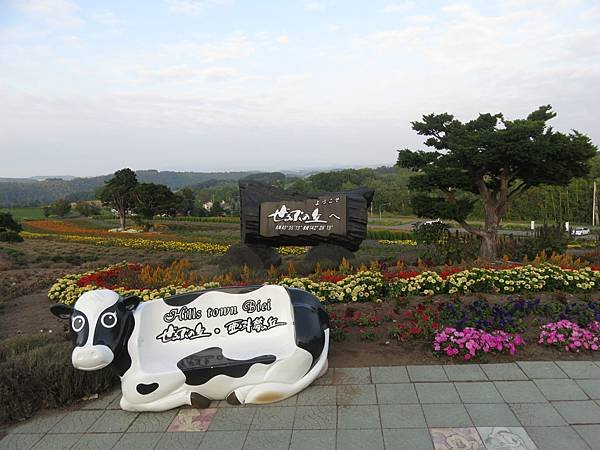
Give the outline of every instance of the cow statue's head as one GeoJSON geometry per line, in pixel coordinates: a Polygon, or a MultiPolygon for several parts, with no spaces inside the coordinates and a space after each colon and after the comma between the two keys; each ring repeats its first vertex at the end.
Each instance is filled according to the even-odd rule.
{"type": "Polygon", "coordinates": [[[70,320],[71,336],[75,345],[72,355],[72,362],[74,367],[81,370],[91,371],[103,368],[110,364],[127,346],[127,340],[133,327],[133,310],[138,306],[140,299],[136,297],[123,298],[114,291],[103,289],[86,292],[79,298],[73,307],[63,304],[56,304],[50,308],[52,313],[62,319],[70,320]]]}

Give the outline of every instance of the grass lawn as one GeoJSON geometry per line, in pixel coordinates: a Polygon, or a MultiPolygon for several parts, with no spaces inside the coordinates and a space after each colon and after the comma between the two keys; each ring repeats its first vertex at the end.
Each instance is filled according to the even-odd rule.
{"type": "Polygon", "coordinates": [[[5,212],[7,211],[12,214],[13,218],[18,221],[21,221],[25,219],[43,219],[44,217],[43,211],[42,207],[18,207],[13,208],[0,208],[0,211],[5,212]]]}

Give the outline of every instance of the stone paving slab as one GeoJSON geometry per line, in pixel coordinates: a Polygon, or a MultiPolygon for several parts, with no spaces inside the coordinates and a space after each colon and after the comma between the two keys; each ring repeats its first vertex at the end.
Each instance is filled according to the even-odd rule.
{"type": "Polygon", "coordinates": [[[463,403],[504,403],[504,400],[492,382],[461,382],[459,383],[455,383],[455,387],[463,403]]]}
{"type": "Polygon", "coordinates": [[[589,361],[566,361],[562,362],[523,362],[500,364],[430,365],[360,368],[332,368],[316,383],[298,395],[274,404],[264,405],[233,406],[222,402],[212,402],[208,409],[201,410],[185,407],[159,413],[133,413],[119,410],[120,392],[116,390],[67,410],[42,412],[32,419],[0,433],[0,449],[139,449],[296,449],[420,449],[447,448],[451,442],[468,442],[472,449],[494,450],[503,448],[503,438],[518,442],[523,450],[600,448],[600,364],[589,361]]]}
{"type": "Polygon", "coordinates": [[[410,381],[408,374],[407,368],[403,366],[397,366],[395,367],[372,367],[371,372],[372,382],[376,384],[387,383],[404,383],[410,381]]]}
{"type": "Polygon", "coordinates": [[[306,429],[313,430],[330,429],[335,430],[337,426],[337,406],[322,406],[301,406],[297,407],[293,426],[294,429],[306,429]]]}
{"type": "Polygon", "coordinates": [[[600,448],[600,425],[575,425],[573,428],[591,448],[595,450],[600,448]]]}
{"type": "Polygon", "coordinates": [[[380,384],[376,385],[376,389],[377,399],[379,404],[400,404],[419,403],[414,384],[410,383],[399,383],[397,384],[380,384]]]}
{"type": "Polygon", "coordinates": [[[570,378],[577,379],[600,379],[600,366],[590,361],[560,361],[556,363],[570,378]]]}
{"type": "Polygon", "coordinates": [[[483,370],[488,378],[489,379],[495,381],[509,381],[528,380],[527,376],[516,363],[504,363],[502,364],[483,364],[480,366],[483,370]]]}
{"type": "Polygon", "coordinates": [[[567,374],[554,362],[544,362],[529,361],[525,362],[521,362],[517,363],[521,370],[531,379],[543,379],[548,378],[553,379],[568,378],[567,374]]]}
{"type": "Polygon", "coordinates": [[[415,386],[420,403],[460,403],[460,399],[453,383],[446,383],[443,382],[439,383],[415,383],[415,386]]]}
{"type": "Polygon", "coordinates": [[[508,405],[500,403],[494,403],[490,404],[465,404],[468,413],[475,426],[492,427],[498,426],[507,427],[512,427],[519,426],[520,423],[508,405]]]}
{"type": "Polygon", "coordinates": [[[336,446],[336,433],[325,430],[293,430],[291,439],[290,450],[335,450],[336,446]]]}
{"type": "Polygon", "coordinates": [[[63,449],[69,449],[84,435],[80,434],[47,434],[32,448],[35,450],[45,450],[54,449],[58,450],[63,449]]]}
{"type": "Polygon", "coordinates": [[[545,426],[543,427],[526,427],[525,429],[530,438],[531,438],[540,450],[589,450],[589,446],[585,442],[572,428],[564,426],[558,427],[551,427],[545,426]]]}
{"type": "Polygon", "coordinates": [[[590,380],[576,380],[576,382],[580,388],[584,391],[589,398],[596,400],[600,400],[600,379],[592,379],[590,380]]]}
{"type": "Polygon", "coordinates": [[[367,449],[372,450],[383,450],[384,448],[382,431],[380,429],[362,430],[350,429],[352,430],[338,430],[337,437],[337,448],[347,450],[363,450],[367,449]]]}
{"type": "Polygon", "coordinates": [[[450,381],[479,381],[488,380],[486,375],[479,365],[448,365],[443,367],[445,372],[447,376],[450,381]]]}
{"type": "Polygon", "coordinates": [[[408,366],[407,368],[410,379],[410,381],[415,382],[443,382],[448,381],[446,374],[442,366],[423,365],[421,366],[408,366]]]}

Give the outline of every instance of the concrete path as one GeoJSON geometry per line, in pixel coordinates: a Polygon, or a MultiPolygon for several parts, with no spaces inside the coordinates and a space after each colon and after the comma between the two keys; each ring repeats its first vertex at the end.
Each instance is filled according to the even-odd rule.
{"type": "Polygon", "coordinates": [[[521,362],[508,364],[350,368],[332,369],[312,386],[297,396],[274,405],[232,407],[221,401],[204,410],[183,408],[162,413],[132,413],[121,411],[118,406],[119,391],[112,392],[93,401],[85,402],[76,410],[44,413],[10,430],[0,442],[0,449],[56,449],[63,448],[86,449],[256,449],[265,450],[292,449],[324,450],[328,449],[387,450],[455,449],[484,450],[508,449],[515,450],[545,449],[570,450],[600,448],[600,362],[521,362]]]}

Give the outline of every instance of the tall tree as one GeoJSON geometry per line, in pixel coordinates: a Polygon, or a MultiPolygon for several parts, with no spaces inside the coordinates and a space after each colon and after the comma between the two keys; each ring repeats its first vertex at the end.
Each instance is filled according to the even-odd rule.
{"type": "Polygon", "coordinates": [[[542,184],[553,185],[567,185],[573,178],[586,175],[589,170],[588,160],[595,155],[597,150],[588,137],[574,130],[567,135],[554,130],[546,123],[556,116],[549,105],[540,107],[524,119],[506,120],[502,114],[480,114],[476,119],[463,123],[447,113],[424,115],[422,122],[412,122],[412,128],[420,135],[427,136],[425,143],[433,151],[412,151],[408,149],[400,150],[397,165],[418,172],[409,179],[409,188],[414,194],[411,199],[415,213],[422,217],[437,217],[455,220],[466,230],[483,238],[479,256],[486,259],[497,259],[497,232],[513,198],[523,194],[530,187],[542,184]],[[477,228],[465,221],[478,198],[482,203],[485,219],[483,228],[477,228]]]}
{"type": "Polygon", "coordinates": [[[156,215],[161,214],[172,214],[177,210],[179,199],[167,186],[161,184],[147,183],[141,183],[136,186],[133,194],[135,201],[135,205],[134,210],[145,219],[150,220],[156,215]]]}
{"type": "Polygon", "coordinates": [[[128,168],[125,168],[115,172],[113,177],[110,180],[106,181],[104,186],[100,192],[99,197],[102,202],[116,210],[119,216],[121,229],[125,229],[126,223],[126,216],[128,212],[134,205],[134,200],[133,193],[138,183],[135,172],[128,168]]]}
{"type": "Polygon", "coordinates": [[[191,188],[187,187],[178,191],[176,194],[178,198],[178,212],[179,212],[185,215],[194,215],[196,209],[195,193],[191,188]]]}

